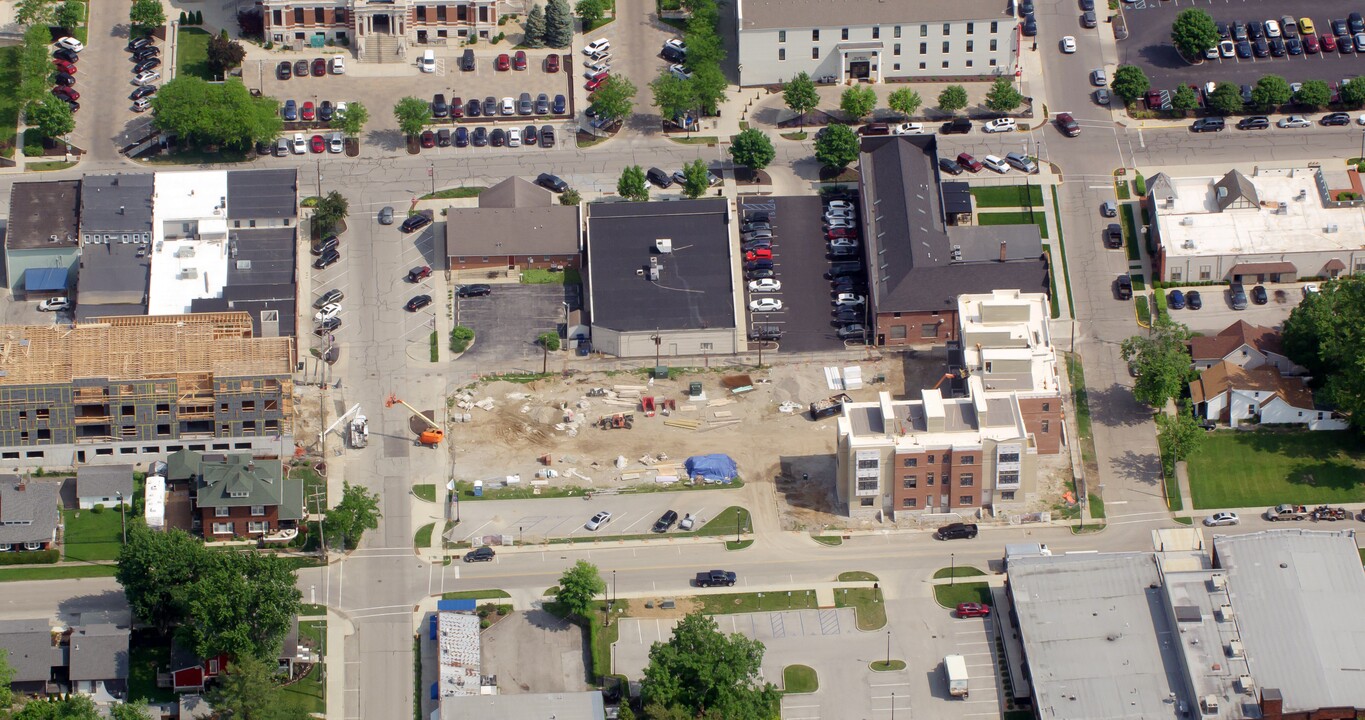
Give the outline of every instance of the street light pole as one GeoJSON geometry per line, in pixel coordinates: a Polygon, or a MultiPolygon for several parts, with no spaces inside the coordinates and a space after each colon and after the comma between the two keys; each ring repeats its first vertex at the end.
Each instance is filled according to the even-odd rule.
{"type": "Polygon", "coordinates": [[[124,503],[124,498],[121,492],[116,492],[116,498],[119,502],[121,518],[122,542],[126,546],[126,507],[124,503]]]}
{"type": "Polygon", "coordinates": [[[888,630],[886,636],[887,634],[887,655],[886,664],[889,668],[890,663],[891,645],[891,631],[888,630]]]}
{"type": "Polygon", "coordinates": [[[950,586],[955,584],[955,553],[950,553],[950,586]]]}

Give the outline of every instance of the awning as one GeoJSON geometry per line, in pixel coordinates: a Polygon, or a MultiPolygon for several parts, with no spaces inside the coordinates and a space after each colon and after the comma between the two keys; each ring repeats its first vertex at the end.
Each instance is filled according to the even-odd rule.
{"type": "Polygon", "coordinates": [[[1326,263],[1323,267],[1323,273],[1334,271],[1344,271],[1346,268],[1345,264],[1340,260],[1336,258],[1333,258],[1326,263]]]}
{"type": "Polygon", "coordinates": [[[1283,273],[1297,274],[1297,270],[1294,264],[1287,262],[1275,262],[1271,263],[1246,263],[1234,265],[1230,270],[1230,274],[1236,275],[1285,274],[1283,273]]]}
{"type": "Polygon", "coordinates": [[[24,280],[24,286],[27,292],[59,292],[67,290],[67,268],[30,268],[25,271],[24,280]]]}

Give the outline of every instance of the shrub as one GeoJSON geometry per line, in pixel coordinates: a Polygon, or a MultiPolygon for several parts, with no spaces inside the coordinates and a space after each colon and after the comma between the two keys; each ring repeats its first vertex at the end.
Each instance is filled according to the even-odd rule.
{"type": "Polygon", "coordinates": [[[480,624],[480,629],[487,629],[491,624],[489,620],[485,619],[481,619],[480,624]]]}
{"type": "Polygon", "coordinates": [[[49,564],[58,562],[60,558],[60,552],[56,549],[39,551],[0,552],[0,565],[41,564],[49,564]]]}
{"type": "Polygon", "coordinates": [[[470,327],[460,325],[452,329],[450,336],[450,348],[452,352],[459,353],[464,352],[468,347],[474,338],[474,332],[470,327]]]}
{"type": "Polygon", "coordinates": [[[1144,197],[1147,193],[1144,175],[1138,174],[1134,180],[1134,189],[1137,196],[1144,197]]]}
{"type": "Polygon", "coordinates": [[[97,504],[92,507],[90,511],[93,514],[102,514],[106,507],[102,504],[97,504]]]}

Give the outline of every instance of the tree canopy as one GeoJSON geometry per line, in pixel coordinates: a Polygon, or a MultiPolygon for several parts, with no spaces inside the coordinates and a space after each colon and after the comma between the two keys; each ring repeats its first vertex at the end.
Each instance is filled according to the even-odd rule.
{"type": "Polygon", "coordinates": [[[575,11],[582,22],[585,33],[600,25],[609,7],[605,0],[578,0],[575,6],[575,11]]]}
{"type": "Polygon", "coordinates": [[[819,96],[815,86],[808,73],[803,71],[799,73],[783,86],[783,100],[788,108],[799,115],[803,127],[805,120],[805,115],[817,107],[819,102],[819,96]]]}
{"type": "Polygon", "coordinates": [[[58,26],[70,30],[77,28],[85,20],[85,4],[79,0],[67,0],[57,8],[55,16],[55,21],[58,26]]]}
{"type": "Polygon", "coordinates": [[[596,566],[584,560],[579,560],[561,575],[556,596],[556,600],[572,613],[585,618],[590,616],[595,599],[605,591],[606,586],[596,566]]]}
{"type": "Polygon", "coordinates": [[[58,138],[66,135],[74,130],[75,126],[74,115],[69,105],[63,100],[52,95],[48,95],[38,102],[29,105],[26,111],[26,118],[29,123],[36,126],[43,135],[48,138],[58,138]]]}
{"type": "Polygon", "coordinates": [[[682,79],[664,68],[650,84],[654,106],[658,107],[662,116],[665,121],[672,121],[678,117],[686,115],[700,106],[696,90],[694,79],[682,79]]]}
{"type": "Polygon", "coordinates": [[[1121,343],[1121,353],[1123,358],[1137,374],[1133,394],[1137,400],[1157,408],[1163,407],[1170,398],[1179,398],[1189,383],[1197,377],[1197,373],[1192,369],[1190,356],[1185,343],[1193,336],[1187,326],[1171,321],[1164,316],[1152,325],[1149,333],[1128,338],[1121,343]]]}
{"type": "Polygon", "coordinates": [[[133,0],[129,15],[130,23],[136,28],[143,32],[152,30],[165,24],[166,20],[164,9],[160,0],[133,0]]]}
{"type": "Polygon", "coordinates": [[[1115,70],[1110,86],[1113,92],[1127,103],[1131,103],[1144,95],[1151,87],[1150,81],[1141,67],[1133,65],[1121,65],[1115,70]]]}
{"type": "Polygon", "coordinates": [[[1263,109],[1268,109],[1288,103],[1293,94],[1289,84],[1283,77],[1276,75],[1265,75],[1258,80],[1252,91],[1252,100],[1253,104],[1263,109]]]}
{"type": "Polygon", "coordinates": [[[1200,446],[1206,434],[1193,415],[1187,402],[1181,402],[1177,412],[1173,417],[1164,413],[1157,414],[1158,438],[1162,456],[1161,460],[1168,473],[1173,471],[1172,463],[1186,459],[1200,446]]]}
{"type": "Polygon", "coordinates": [[[624,75],[612,74],[606,80],[591,96],[592,104],[597,110],[599,116],[618,121],[623,120],[631,114],[637,89],[624,75]]]}
{"type": "Polygon", "coordinates": [[[815,143],[815,157],[823,165],[830,168],[843,169],[857,159],[859,144],[857,135],[853,130],[844,125],[828,125],[817,137],[815,143]]]}
{"type": "Polygon", "coordinates": [[[1301,106],[1316,109],[1326,106],[1331,101],[1331,90],[1325,81],[1319,80],[1305,80],[1292,99],[1301,106]]]}
{"type": "Polygon", "coordinates": [[[706,164],[702,159],[698,158],[684,165],[683,170],[684,179],[682,184],[685,196],[691,199],[695,199],[704,195],[709,187],[709,172],[706,164]]]}
{"type": "Polygon", "coordinates": [[[207,65],[210,73],[216,77],[225,77],[228,71],[241,65],[246,53],[245,49],[239,42],[229,39],[225,33],[210,37],[207,48],[207,65]]]}
{"type": "Polygon", "coordinates": [[[369,120],[369,113],[367,108],[361,103],[357,101],[348,103],[345,112],[337,113],[335,126],[348,136],[358,136],[362,131],[364,126],[369,120]]]}
{"type": "Polygon", "coordinates": [[[239,78],[229,78],[222,84],[212,83],[191,75],[181,75],[163,85],[151,101],[157,128],[174,133],[184,142],[200,146],[215,145],[244,150],[257,141],[270,141],[278,136],[283,126],[278,101],[267,97],[253,98],[239,78]]]}
{"type": "Polygon", "coordinates": [[[401,132],[408,137],[414,137],[420,134],[431,121],[431,106],[424,100],[411,96],[407,96],[400,99],[395,105],[393,111],[401,132]]]}
{"type": "Polygon", "coordinates": [[[1024,97],[1015,87],[1014,83],[1010,78],[1002,77],[995,80],[986,97],[986,106],[996,112],[1008,112],[1017,108],[1023,103],[1024,97]]]}
{"type": "Polygon", "coordinates": [[[1204,51],[1217,45],[1220,37],[1214,20],[1207,11],[1196,8],[1187,8],[1178,14],[1172,26],[1172,42],[1185,58],[1192,60],[1201,57],[1204,51]]]}
{"type": "Polygon", "coordinates": [[[206,693],[206,699],[223,720],[304,720],[311,716],[287,700],[277,681],[274,662],[246,657],[231,662],[215,686],[206,693]]]}
{"type": "Polygon", "coordinates": [[[968,103],[968,97],[965,87],[958,85],[950,85],[942,90],[938,97],[938,108],[946,112],[954,113],[959,110],[966,108],[968,103]]]}
{"type": "Polygon", "coordinates": [[[890,93],[888,97],[888,107],[897,112],[907,117],[913,116],[918,111],[922,104],[922,99],[918,92],[909,88],[900,88],[890,93]]]}
{"type": "MultiPolygon", "coordinates": [[[[343,485],[342,499],[336,506],[327,511],[323,523],[323,529],[329,543],[343,549],[353,549],[358,546],[365,530],[377,528],[380,513],[378,506],[379,498],[378,494],[368,492],[365,488],[347,483],[343,485]]],[[[333,195],[341,196],[334,192],[328,194],[329,198],[333,195]]],[[[323,203],[319,203],[320,210],[323,203]]]]}
{"type": "Polygon", "coordinates": [[[1283,325],[1282,336],[1284,348],[1290,359],[1306,368],[1312,376],[1320,399],[1348,417],[1355,428],[1365,430],[1365,336],[1360,332],[1365,325],[1365,277],[1349,276],[1323,284],[1319,293],[1307,295],[1293,310],[1283,325]]]}
{"type": "Polygon", "coordinates": [[[667,708],[687,710],[688,717],[743,718],[760,719],[777,717],[778,693],[773,684],[761,682],[760,670],[765,648],[761,642],[736,633],[727,636],[720,632],[714,619],[694,612],[680,621],[667,642],[655,642],[651,648],[642,683],[642,699],[647,705],[654,704],[667,708]]]}
{"type": "Polygon", "coordinates": [[[528,13],[523,25],[523,44],[529,48],[540,48],[545,46],[546,20],[544,9],[540,4],[536,2],[528,13]]]}
{"type": "Polygon", "coordinates": [[[1182,84],[1176,88],[1171,97],[1171,105],[1173,109],[1183,111],[1195,110],[1199,104],[1198,97],[1193,88],[1182,84]]]}
{"type": "Polygon", "coordinates": [[[756,170],[760,170],[768,166],[775,159],[775,150],[769,136],[757,128],[749,127],[735,136],[729,150],[733,160],[738,164],[756,170]]]}
{"type": "Polygon", "coordinates": [[[101,717],[91,697],[83,694],[74,694],[61,698],[53,697],[31,700],[11,716],[13,720],[101,720],[101,717]]]}
{"type": "Polygon", "coordinates": [[[13,694],[11,685],[14,675],[13,667],[8,663],[9,650],[0,647],[0,708],[9,708],[13,703],[13,694]]]}
{"type": "Polygon", "coordinates": [[[549,0],[546,6],[545,13],[546,28],[544,35],[544,44],[554,48],[564,48],[570,45],[573,35],[573,19],[567,0],[549,0]]]}
{"type": "Polygon", "coordinates": [[[1239,87],[1232,83],[1218,83],[1213,92],[1208,95],[1207,102],[1210,109],[1226,114],[1238,112],[1242,110],[1244,106],[1243,99],[1239,87]]]}
{"type": "Polygon", "coordinates": [[[863,85],[853,85],[846,88],[841,95],[840,102],[840,109],[847,114],[854,120],[858,121],[872,113],[876,106],[877,99],[875,91],[869,86],[863,85]]]}
{"type": "Polygon", "coordinates": [[[1357,76],[1350,79],[1340,87],[1340,91],[1341,101],[1347,105],[1353,107],[1357,107],[1365,103],[1365,76],[1357,76]]]}
{"type": "Polygon", "coordinates": [[[348,216],[349,208],[348,200],[338,191],[333,190],[318,199],[312,216],[313,234],[318,237],[324,236],[331,232],[337,225],[348,216]]]}
{"type": "Polygon", "coordinates": [[[649,189],[646,183],[645,171],[638,165],[632,165],[624,168],[618,180],[617,187],[617,193],[623,198],[634,201],[647,201],[649,196],[649,189]]]}
{"type": "Polygon", "coordinates": [[[53,5],[51,0],[18,0],[15,4],[15,19],[20,25],[37,26],[47,32],[46,25],[52,21],[55,15],[56,9],[53,5]]]}
{"type": "Polygon", "coordinates": [[[178,621],[185,606],[188,587],[194,582],[208,558],[201,542],[183,531],[172,529],[162,532],[151,530],[141,523],[134,523],[129,527],[127,542],[120,550],[115,577],[124,589],[125,595],[135,617],[164,631],[178,621]]]}

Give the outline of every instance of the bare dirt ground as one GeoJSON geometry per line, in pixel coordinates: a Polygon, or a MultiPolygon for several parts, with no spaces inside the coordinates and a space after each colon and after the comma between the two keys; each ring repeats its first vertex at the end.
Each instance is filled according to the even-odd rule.
{"type": "Polygon", "coordinates": [[[653,619],[662,618],[666,619],[681,618],[700,608],[700,604],[690,598],[674,598],[675,608],[665,609],[660,607],[660,597],[651,599],[636,599],[628,600],[627,615],[632,618],[653,619]],[[653,607],[646,607],[647,603],[653,604],[653,607]]]}

